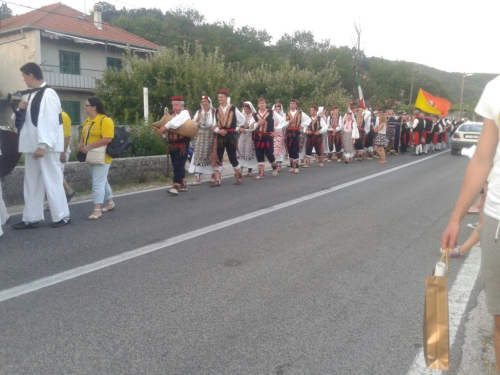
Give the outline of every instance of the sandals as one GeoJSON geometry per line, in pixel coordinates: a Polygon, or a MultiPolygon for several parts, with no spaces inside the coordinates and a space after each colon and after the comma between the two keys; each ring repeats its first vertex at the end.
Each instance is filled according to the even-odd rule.
{"type": "Polygon", "coordinates": [[[100,215],[95,215],[93,214],[88,217],[88,220],[96,220],[102,217],[102,210],[100,209],[94,209],[94,213],[99,211],[100,215]]]}
{"type": "Polygon", "coordinates": [[[105,212],[114,211],[115,207],[115,203],[113,202],[111,202],[107,204],[106,207],[101,210],[103,212],[105,212]]]}

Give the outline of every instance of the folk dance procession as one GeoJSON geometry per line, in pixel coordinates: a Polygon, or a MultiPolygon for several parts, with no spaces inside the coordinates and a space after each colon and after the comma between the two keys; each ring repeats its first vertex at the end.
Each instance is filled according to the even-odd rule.
{"type": "Polygon", "coordinates": [[[357,161],[379,159],[379,164],[387,164],[386,151],[389,145],[388,128],[393,129],[392,150],[395,154],[408,152],[410,145],[415,148],[414,156],[423,155],[449,147],[449,132],[453,125],[446,117],[435,115],[429,116],[416,110],[412,117],[404,113],[396,115],[391,109],[383,113],[381,109],[358,108],[354,102],[349,103],[349,109],[341,116],[338,106],[334,105],[329,110],[322,106],[312,105],[307,114],[299,107],[299,100],[291,99],[287,112],[281,103],[274,103],[270,110],[265,96],[257,99],[257,110],[250,101],[243,102],[241,110],[231,103],[228,90],[221,89],[216,96],[220,106],[215,108],[210,97],[206,95],[200,96],[200,108],[193,116],[186,107],[182,96],[171,97],[173,110],[153,125],[154,129],[168,141],[168,152],[172,162],[174,175],[172,188],[168,192],[174,196],[187,191],[186,174],[185,168],[191,143],[193,142],[193,152],[188,171],[196,176],[190,186],[200,186],[202,175],[210,175],[210,187],[221,187],[223,164],[225,152],[235,174],[235,185],[241,185],[244,177],[252,177],[257,170],[256,180],[266,179],[265,160],[269,162],[272,169],[271,176],[276,177],[285,167],[284,163],[288,158],[289,173],[299,174],[299,168],[310,168],[312,162],[317,160],[319,167],[324,167],[324,163],[334,161],[347,164],[357,161]]]}
{"type": "MultiPolygon", "coordinates": [[[[276,177],[287,165],[289,174],[299,174],[300,168],[308,169],[317,160],[317,167],[324,167],[325,162],[349,163],[377,158],[380,164],[387,164],[386,149],[396,154],[408,152],[410,145],[414,147],[414,156],[423,155],[448,148],[452,130],[462,123],[456,119],[452,122],[441,115],[429,115],[416,110],[412,116],[402,113],[395,115],[391,109],[383,113],[380,109],[358,108],[354,102],[350,102],[346,113],[341,114],[338,106],[334,105],[329,110],[323,106],[313,105],[306,111],[301,110],[298,99],[291,99],[287,111],[281,103],[274,103],[271,107],[264,96],[257,99],[257,110],[251,101],[244,101],[241,111],[231,103],[228,90],[221,89],[216,97],[219,104],[216,109],[208,95],[200,96],[200,108],[193,115],[186,107],[182,96],[171,97],[172,111],[165,110],[163,118],[152,125],[157,133],[166,139],[168,151],[173,168],[173,183],[168,192],[174,196],[187,191],[186,164],[192,143],[193,152],[188,171],[196,177],[190,186],[200,186],[203,175],[209,175],[210,187],[221,187],[225,153],[234,171],[236,185],[242,185],[244,175],[259,180],[266,178],[266,158],[272,169],[271,176],[276,177]]],[[[24,206],[22,221],[11,226],[15,229],[34,229],[44,218],[44,209],[49,210],[52,217],[52,227],[60,227],[71,223],[68,203],[75,194],[63,178],[64,166],[68,159],[71,123],[55,91],[46,85],[40,66],[29,62],[20,69],[28,90],[19,93],[23,96],[17,108],[13,106],[16,131],[3,131],[0,152],[7,151],[8,155],[1,156],[0,178],[8,175],[19,161],[20,153],[25,153],[24,206]],[[8,141],[12,137],[16,138],[16,142],[8,141]],[[49,205],[43,206],[46,197],[49,205]],[[9,149],[15,143],[16,150],[9,149]]],[[[87,162],[92,181],[94,209],[88,220],[98,220],[104,212],[115,210],[112,191],[108,181],[108,174],[112,159],[108,152],[115,135],[114,122],[105,114],[103,102],[98,98],[89,96],[84,107],[88,118],[84,123],[78,147],[78,160],[87,162]]],[[[4,202],[0,198],[0,221],[3,225],[9,219],[4,202]]]]}

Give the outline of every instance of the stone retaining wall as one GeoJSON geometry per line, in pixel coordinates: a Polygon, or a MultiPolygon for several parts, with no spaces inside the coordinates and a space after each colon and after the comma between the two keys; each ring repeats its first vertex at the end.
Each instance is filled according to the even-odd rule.
{"type": "MultiPolygon", "coordinates": [[[[144,182],[150,179],[154,179],[161,175],[167,177],[172,170],[172,167],[168,168],[167,159],[167,155],[158,156],[127,158],[113,160],[109,172],[108,178],[111,186],[118,184],[144,182]]],[[[14,205],[23,204],[23,189],[24,167],[16,167],[14,171],[6,177],[2,183],[3,195],[4,200],[7,206],[14,205]]],[[[91,178],[86,164],[78,162],[71,162],[66,165],[64,174],[68,184],[78,191],[87,190],[91,189],[91,178]]]]}

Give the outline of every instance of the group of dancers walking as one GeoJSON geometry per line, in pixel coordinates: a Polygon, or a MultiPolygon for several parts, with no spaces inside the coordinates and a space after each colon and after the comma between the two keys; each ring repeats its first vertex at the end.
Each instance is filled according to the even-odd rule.
{"type": "Polygon", "coordinates": [[[173,187],[168,192],[174,195],[187,190],[185,165],[187,160],[191,139],[171,131],[179,129],[189,118],[197,122],[199,129],[194,142],[194,149],[188,172],[195,174],[195,181],[190,184],[194,186],[201,184],[201,174],[211,175],[210,186],[220,187],[224,152],[235,172],[236,186],[243,183],[243,168],[247,168],[246,177],[252,177],[254,169],[259,170],[254,179],[260,180],[265,178],[265,158],[271,164],[273,178],[280,172],[287,156],[289,160],[289,173],[299,174],[299,167],[309,168],[315,151],[319,167],[323,167],[325,162],[333,161],[351,163],[355,160],[374,159],[374,150],[378,155],[380,165],[386,163],[385,150],[389,142],[386,135],[387,119],[380,109],[373,111],[358,109],[355,103],[350,103],[348,111],[341,116],[338,106],[332,106],[330,109],[313,105],[308,109],[308,114],[301,110],[297,99],[291,99],[287,112],[281,103],[275,103],[270,110],[264,97],[259,97],[256,110],[250,101],[243,102],[241,111],[230,103],[228,90],[219,90],[217,98],[220,106],[215,108],[210,97],[203,95],[200,99],[200,108],[193,116],[184,106],[183,98],[179,96],[172,97],[172,119],[156,131],[168,139],[168,148],[174,171],[173,187]]]}

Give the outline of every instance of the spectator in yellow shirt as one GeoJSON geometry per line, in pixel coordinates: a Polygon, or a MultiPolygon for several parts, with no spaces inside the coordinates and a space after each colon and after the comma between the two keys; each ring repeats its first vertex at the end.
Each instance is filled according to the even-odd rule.
{"type": "MultiPolygon", "coordinates": [[[[60,158],[61,166],[63,173],[66,163],[68,162],[70,153],[71,151],[70,147],[71,137],[71,120],[69,116],[66,112],[62,111],[61,113],[63,122],[64,142],[64,151],[60,154],[60,158]]],[[[63,184],[68,204],[76,194],[76,190],[75,192],[67,183],[63,176],[63,184]]]]}

